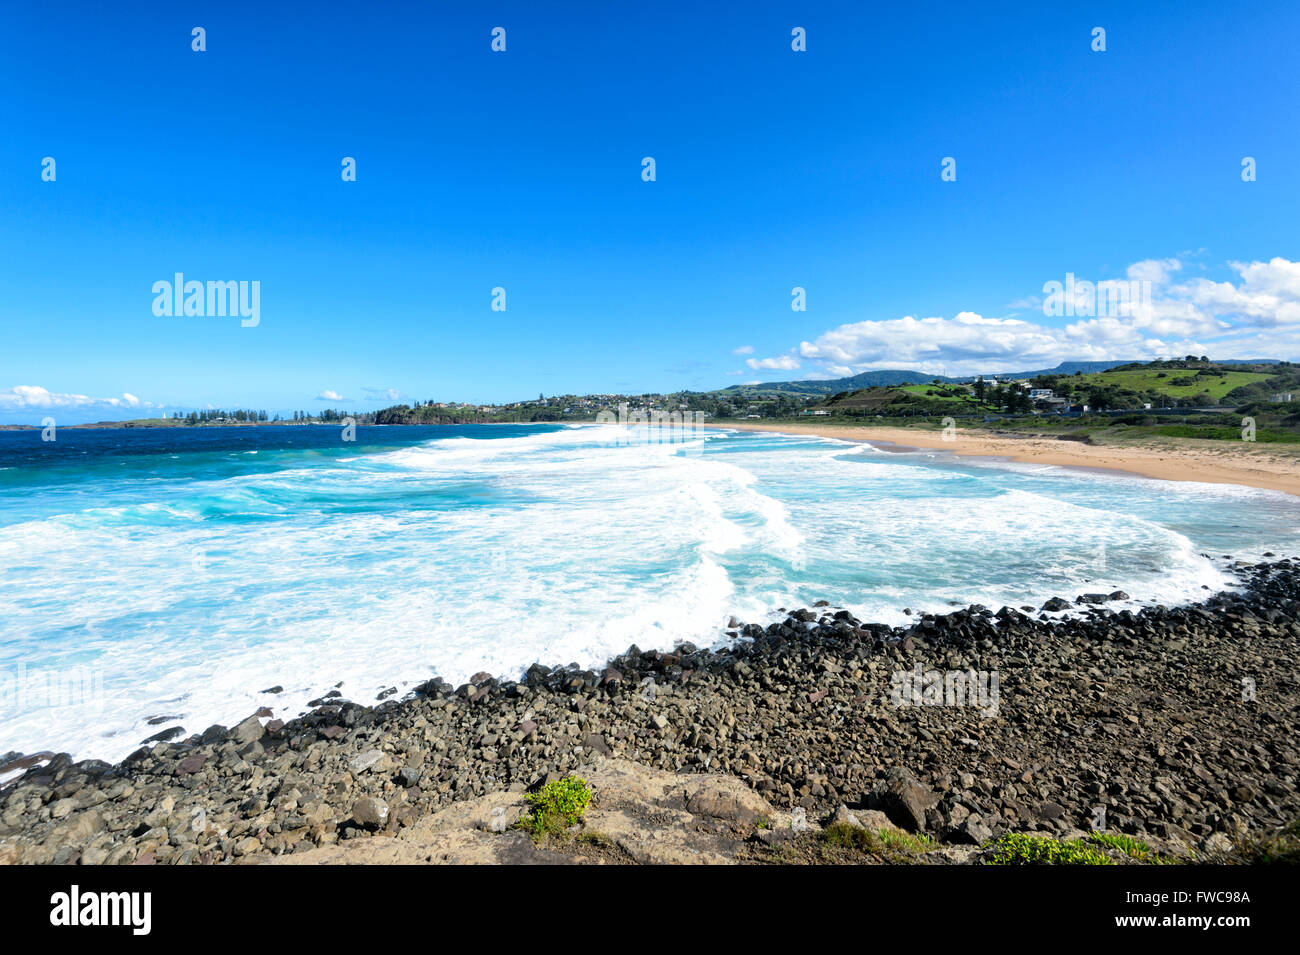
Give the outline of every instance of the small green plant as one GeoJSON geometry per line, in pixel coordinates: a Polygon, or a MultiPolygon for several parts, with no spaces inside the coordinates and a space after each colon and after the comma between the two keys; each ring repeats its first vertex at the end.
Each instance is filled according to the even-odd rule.
{"type": "Polygon", "coordinates": [[[1145,843],[1130,836],[1119,834],[1094,832],[1090,836],[1091,841],[1101,846],[1111,848],[1119,851],[1138,861],[1144,862],[1153,861],[1150,847],[1145,843]]]}
{"type": "Polygon", "coordinates": [[[993,853],[987,864],[998,865],[1114,865],[1113,861],[1100,849],[1090,845],[1083,839],[1059,841],[1051,838],[1024,834],[1006,834],[988,845],[993,853]]]}
{"type": "Polygon", "coordinates": [[[755,824],[757,829],[762,830],[772,829],[772,825],[771,821],[764,817],[760,817],[755,824]]]}
{"type": "Polygon", "coordinates": [[[843,822],[834,822],[823,829],[821,836],[823,844],[833,848],[853,849],[864,852],[877,853],[883,848],[882,844],[870,830],[843,822]]]}
{"type": "Polygon", "coordinates": [[[834,850],[850,850],[870,855],[884,862],[899,863],[914,863],[916,857],[937,847],[934,838],[923,833],[911,834],[894,829],[871,830],[845,822],[836,822],[825,827],[820,835],[823,848],[834,850]]]}
{"type": "Polygon", "coordinates": [[[936,847],[936,843],[933,837],[923,833],[911,834],[898,830],[881,829],[878,834],[880,841],[889,848],[915,853],[921,853],[929,851],[936,847]]]}
{"type": "Polygon", "coordinates": [[[525,795],[525,799],[531,807],[531,812],[519,821],[518,826],[530,832],[535,840],[561,833],[581,821],[592,797],[592,792],[586,781],[574,774],[546,784],[539,792],[525,795]]]}

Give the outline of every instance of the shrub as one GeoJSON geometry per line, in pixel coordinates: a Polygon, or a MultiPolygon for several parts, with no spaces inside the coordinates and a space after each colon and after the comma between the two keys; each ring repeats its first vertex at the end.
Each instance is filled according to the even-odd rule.
{"type": "Polygon", "coordinates": [[[557,834],[578,823],[582,818],[592,798],[592,792],[586,781],[574,774],[546,784],[538,793],[524,795],[531,808],[531,813],[520,821],[519,826],[531,832],[535,839],[540,839],[549,834],[557,834]]]}
{"type": "Polygon", "coordinates": [[[1083,839],[1060,841],[1047,837],[1033,836],[1025,834],[1007,834],[990,844],[993,855],[987,864],[998,865],[1114,865],[1113,861],[1101,850],[1090,845],[1083,839]]]}

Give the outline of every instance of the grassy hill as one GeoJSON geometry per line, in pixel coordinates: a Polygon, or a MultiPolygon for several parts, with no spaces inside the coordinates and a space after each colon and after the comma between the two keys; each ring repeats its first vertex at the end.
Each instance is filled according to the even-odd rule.
{"type": "MultiPolygon", "coordinates": [[[[803,396],[832,395],[875,387],[890,386],[923,385],[938,381],[944,384],[971,383],[979,376],[951,377],[935,376],[907,370],[878,370],[838,379],[768,382],[757,384],[733,385],[710,393],[724,399],[732,400],[784,394],[803,396]]],[[[997,374],[999,378],[1019,380],[1041,377],[1082,375],[1088,377],[1122,368],[1140,367],[1140,363],[1124,361],[1073,361],[1059,363],[1055,368],[1025,371],[1010,371],[997,374]]],[[[1248,365],[1277,366],[1286,364],[1270,359],[1211,363],[1217,367],[1234,368],[1248,365]]]]}
{"type": "Polygon", "coordinates": [[[976,399],[965,386],[944,384],[913,384],[890,387],[876,387],[838,393],[812,406],[816,410],[828,411],[833,416],[845,416],[858,418],[879,416],[886,417],[940,416],[991,413],[998,409],[995,405],[976,399]]]}
{"type": "Polygon", "coordinates": [[[1032,379],[1033,386],[1050,388],[1058,395],[1072,396],[1094,408],[1107,409],[1141,409],[1145,403],[1153,407],[1234,406],[1256,401],[1269,401],[1277,394],[1300,389],[1300,367],[1285,363],[1247,366],[1195,360],[1182,359],[1141,364],[1133,363],[1091,374],[1059,375],[1040,375],[1032,379]]]}
{"type": "Polygon", "coordinates": [[[1300,400],[1300,365],[1278,362],[1250,366],[1189,359],[1129,364],[1089,373],[1037,375],[1009,389],[985,382],[980,398],[976,386],[952,382],[880,386],[843,391],[808,404],[825,420],[852,423],[911,424],[928,427],[951,415],[965,427],[979,427],[1107,442],[1149,438],[1241,440],[1245,416],[1254,419],[1256,440],[1262,443],[1300,444],[1300,401],[1284,400],[1290,395],[1300,400]],[[1066,416],[1042,405],[1030,405],[1025,387],[1050,389],[1056,396],[1066,398],[1075,410],[1066,416]],[[1090,412],[1077,411],[1086,404],[1090,412]]]}
{"type": "Polygon", "coordinates": [[[1173,373],[1151,369],[1112,371],[1102,374],[1083,376],[1085,385],[1098,384],[1109,384],[1134,391],[1149,391],[1176,398],[1192,398],[1199,394],[1207,394],[1216,402],[1220,402],[1231,392],[1246,385],[1268,381],[1273,376],[1264,372],[1242,371],[1229,371],[1207,374],[1203,372],[1173,373]]]}

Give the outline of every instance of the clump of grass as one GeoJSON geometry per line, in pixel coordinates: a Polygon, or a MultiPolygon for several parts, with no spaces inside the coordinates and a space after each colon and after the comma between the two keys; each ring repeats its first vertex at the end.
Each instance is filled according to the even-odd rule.
{"type": "Polygon", "coordinates": [[[912,835],[898,830],[886,829],[874,831],[846,822],[835,822],[823,829],[820,837],[823,848],[831,850],[848,850],[873,856],[887,862],[911,862],[915,856],[928,852],[936,846],[935,839],[925,834],[912,835]]]}
{"type": "Polygon", "coordinates": [[[535,840],[540,840],[550,835],[558,835],[580,822],[592,798],[591,788],[580,776],[571,775],[546,784],[539,792],[525,795],[525,799],[531,806],[531,812],[519,821],[518,826],[530,832],[535,840]]]}
{"type": "Polygon", "coordinates": [[[1091,841],[1101,846],[1117,850],[1134,859],[1141,862],[1155,861],[1156,858],[1147,844],[1133,837],[1121,834],[1093,832],[1090,836],[1091,841]]]}
{"type": "Polygon", "coordinates": [[[1246,864],[1300,864],[1300,818],[1276,832],[1237,841],[1236,848],[1240,861],[1246,864]]]}
{"type": "Polygon", "coordinates": [[[1100,849],[1088,844],[1084,839],[1059,841],[1052,838],[1015,833],[1005,835],[988,845],[993,853],[987,864],[996,865],[1114,865],[1113,861],[1100,849]]]}
{"type": "Polygon", "coordinates": [[[835,822],[824,828],[821,834],[822,843],[830,848],[850,849],[870,853],[878,853],[885,846],[870,830],[843,822],[835,822]]]}
{"type": "Polygon", "coordinates": [[[911,834],[898,830],[881,829],[878,834],[880,841],[888,847],[914,853],[921,853],[929,851],[936,847],[936,843],[933,837],[923,833],[911,834]]]}

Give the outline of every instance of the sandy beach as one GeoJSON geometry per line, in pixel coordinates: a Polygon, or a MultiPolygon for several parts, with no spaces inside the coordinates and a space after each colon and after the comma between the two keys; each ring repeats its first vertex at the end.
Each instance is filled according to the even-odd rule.
{"type": "Polygon", "coordinates": [[[894,449],[936,449],[963,456],[979,456],[1046,465],[1119,471],[1155,479],[1241,485],[1300,495],[1300,454],[1274,446],[1247,443],[1182,440],[1177,443],[1089,444],[1041,436],[1013,436],[960,428],[946,438],[940,429],[787,423],[735,423],[716,426],[754,431],[810,435],[875,443],[894,449]]]}

